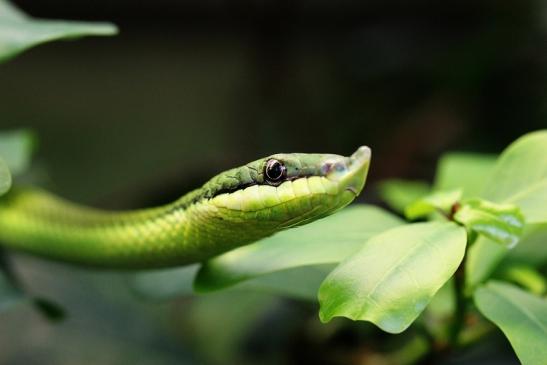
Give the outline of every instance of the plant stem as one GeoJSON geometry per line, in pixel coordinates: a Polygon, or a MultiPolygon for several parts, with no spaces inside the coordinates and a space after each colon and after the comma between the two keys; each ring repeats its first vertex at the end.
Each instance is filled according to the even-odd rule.
{"type": "Polygon", "coordinates": [[[469,247],[475,242],[477,235],[471,232],[468,236],[467,244],[462,262],[454,275],[455,305],[455,310],[449,336],[449,342],[452,348],[459,346],[460,335],[465,325],[466,317],[468,306],[468,299],[465,293],[465,264],[469,247]]]}
{"type": "Polygon", "coordinates": [[[465,271],[464,264],[462,263],[455,274],[454,278],[455,280],[455,310],[451,328],[450,329],[449,341],[452,347],[456,347],[459,341],[460,333],[464,327],[465,317],[467,309],[467,301],[464,295],[465,283],[465,271]]]}

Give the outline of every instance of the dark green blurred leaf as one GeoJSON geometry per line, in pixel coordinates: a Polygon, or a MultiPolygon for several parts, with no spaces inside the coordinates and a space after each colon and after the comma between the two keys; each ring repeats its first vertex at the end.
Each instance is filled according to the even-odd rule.
{"type": "Polygon", "coordinates": [[[449,153],[442,156],[437,166],[434,189],[438,191],[447,190],[461,189],[463,193],[464,198],[479,196],[489,175],[493,170],[497,156],[492,155],[465,153],[449,153]]]}
{"type": "Polygon", "coordinates": [[[48,299],[36,297],[31,300],[35,306],[40,312],[44,317],[51,321],[56,322],[63,321],[66,317],[66,312],[61,306],[54,302],[48,299]]]}
{"type": "Polygon", "coordinates": [[[511,285],[498,282],[491,282],[476,291],[474,297],[476,305],[483,315],[493,322],[502,330],[509,340],[521,362],[525,365],[544,365],[547,358],[547,300],[537,297],[511,285]]]}
{"type": "Polygon", "coordinates": [[[33,133],[29,130],[17,130],[13,131],[0,131],[0,158],[4,160],[13,175],[19,174],[25,171],[29,166],[35,143],[35,138],[33,133]]]}
{"type": "Polygon", "coordinates": [[[428,183],[421,181],[409,181],[393,179],[381,182],[378,187],[380,196],[391,208],[400,213],[404,213],[405,208],[410,204],[425,196],[430,193],[431,189],[430,185],[428,183]]]}
{"type": "Polygon", "coordinates": [[[453,317],[455,308],[455,289],[454,280],[450,279],[440,288],[431,300],[424,313],[420,318],[430,334],[434,336],[437,341],[448,343],[450,336],[450,328],[448,324],[453,317]]]}
{"type": "Polygon", "coordinates": [[[405,330],[425,308],[438,290],[443,286],[454,273],[463,259],[466,243],[466,232],[464,228],[450,222],[433,222],[407,225],[391,229],[370,239],[360,251],[343,262],[330,274],[320,287],[319,294],[321,321],[326,322],[336,316],[342,316],[355,320],[369,320],[385,331],[392,333],[399,333],[405,330]]]}
{"type": "Polygon", "coordinates": [[[193,281],[200,265],[196,264],[179,268],[148,271],[136,274],[133,278],[131,285],[132,289],[138,294],[146,298],[161,300],[184,296],[193,294],[193,281]]]}
{"type": "MultiPolygon", "coordinates": [[[[187,332],[186,336],[193,350],[206,356],[211,364],[241,364],[237,359],[242,345],[247,337],[255,333],[260,322],[270,312],[279,305],[279,301],[274,297],[261,293],[243,292],[234,290],[230,290],[197,297],[190,307],[188,311],[184,313],[185,318],[183,320],[187,322],[185,328],[187,332]]],[[[261,331],[268,328],[262,328],[261,331]]]]}
{"type": "Polygon", "coordinates": [[[545,294],[547,290],[547,283],[544,276],[532,267],[524,264],[509,264],[504,266],[496,276],[508,281],[516,283],[525,288],[534,294],[539,295],[545,294]]]}
{"type": "Polygon", "coordinates": [[[0,62],[1,62],[13,57],[27,49],[45,42],[61,39],[71,39],[89,35],[112,35],[117,33],[117,29],[113,24],[107,23],[76,22],[74,21],[60,21],[33,19],[17,9],[5,0],[0,0],[0,62]]]}
{"type": "Polygon", "coordinates": [[[402,221],[393,215],[377,207],[361,205],[356,205],[316,222],[282,232],[253,244],[240,248],[219,256],[205,263],[199,272],[195,284],[196,290],[200,292],[216,290],[230,286],[246,280],[274,272],[305,266],[337,263],[361,248],[368,238],[389,228],[401,225],[402,221]]]}
{"type": "Polygon", "coordinates": [[[547,131],[539,131],[523,136],[509,146],[502,154],[497,162],[493,172],[485,187],[482,197],[494,202],[515,204],[520,207],[527,223],[536,223],[547,222],[547,166],[547,131]]]}
{"type": "Polygon", "coordinates": [[[450,214],[453,205],[461,199],[462,194],[461,190],[454,190],[450,191],[441,191],[435,192],[420,199],[407,206],[405,210],[405,215],[409,220],[413,220],[426,217],[436,211],[441,211],[445,214],[450,214]]]}
{"type": "Polygon", "coordinates": [[[263,292],[296,299],[312,301],[317,301],[317,292],[320,286],[323,281],[336,265],[334,264],[326,264],[324,265],[316,265],[299,267],[271,273],[246,281],[235,287],[238,289],[244,289],[263,292]]]}
{"type": "Polygon", "coordinates": [[[483,235],[494,241],[505,245],[509,248],[515,247],[523,233],[524,227],[524,219],[518,207],[510,204],[497,204],[480,199],[472,199],[465,202],[458,211],[454,214],[454,220],[462,224],[468,229],[483,235]]]}
{"type": "Polygon", "coordinates": [[[11,187],[12,181],[11,174],[7,165],[1,157],[0,158],[0,196],[6,193],[11,187]]]}

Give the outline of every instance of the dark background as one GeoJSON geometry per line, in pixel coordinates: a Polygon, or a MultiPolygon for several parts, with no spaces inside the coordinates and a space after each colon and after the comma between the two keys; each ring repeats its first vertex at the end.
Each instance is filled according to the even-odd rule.
{"type": "MultiPolygon", "coordinates": [[[[369,181],[361,201],[378,203],[375,183],[385,178],[432,179],[437,158],[446,151],[456,150],[497,153],[521,134],[547,126],[547,4],[541,1],[233,1],[14,1],[35,17],[115,22],[121,33],[113,38],[87,38],[73,42],[59,42],[37,47],[0,66],[0,128],[32,127],[40,138],[33,174],[52,191],[81,202],[109,208],[131,208],[168,201],[195,187],[219,171],[276,152],[327,152],[348,154],[364,143],[372,147],[374,156],[369,181]]],[[[0,364],[110,364],[249,363],[322,363],[365,363],[360,338],[383,338],[365,323],[346,329],[344,324],[318,325],[315,306],[259,294],[220,294],[194,300],[182,299],[160,304],[136,300],[127,287],[125,275],[79,270],[26,257],[16,257],[17,268],[31,290],[59,299],[72,313],[67,321],[53,327],[29,307],[0,315],[0,364]]],[[[503,341],[492,351],[511,363],[511,351],[503,341]]]]}

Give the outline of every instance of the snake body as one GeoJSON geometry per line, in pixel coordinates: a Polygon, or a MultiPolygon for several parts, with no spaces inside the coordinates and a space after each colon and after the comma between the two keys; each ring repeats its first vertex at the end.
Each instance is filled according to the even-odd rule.
{"type": "Polygon", "coordinates": [[[304,224],[333,213],[350,203],[364,187],[370,161],[370,149],[362,146],[350,157],[328,154],[276,154],[221,173],[207,182],[200,188],[190,192],[174,202],[160,207],[131,211],[104,211],[75,204],[36,188],[15,189],[0,199],[0,244],[4,247],[66,262],[111,268],[150,268],[176,266],[202,261],[226,251],[258,240],[284,229],[304,224]]]}

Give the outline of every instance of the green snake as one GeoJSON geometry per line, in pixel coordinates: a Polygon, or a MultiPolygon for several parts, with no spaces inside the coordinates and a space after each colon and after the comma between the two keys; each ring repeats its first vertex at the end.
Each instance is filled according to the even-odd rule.
{"type": "Polygon", "coordinates": [[[130,268],[138,269],[176,266],[198,262],[269,236],[281,230],[305,224],[333,213],[348,205],[361,191],[364,186],[370,162],[370,148],[362,146],[350,157],[331,154],[276,154],[221,173],[213,177],[200,188],[188,193],[172,203],[163,206],[133,211],[104,211],[75,204],[36,188],[14,189],[0,199],[0,243],[8,248],[66,262],[117,269],[130,268]]]}

